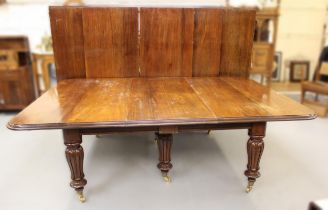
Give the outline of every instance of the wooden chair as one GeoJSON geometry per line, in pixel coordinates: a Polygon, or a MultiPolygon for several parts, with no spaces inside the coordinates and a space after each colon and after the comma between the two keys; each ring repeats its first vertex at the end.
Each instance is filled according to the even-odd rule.
{"type": "Polygon", "coordinates": [[[318,115],[323,117],[327,115],[328,109],[328,104],[319,101],[319,95],[328,95],[328,47],[326,47],[322,52],[317,66],[314,75],[313,80],[312,82],[308,81],[305,81],[301,83],[301,103],[310,107],[315,110],[318,114],[318,115]],[[306,99],[306,92],[311,92],[315,94],[315,96],[314,100],[306,99]]]}
{"type": "Polygon", "coordinates": [[[51,78],[49,72],[49,66],[50,64],[54,64],[54,57],[52,54],[44,53],[32,53],[32,59],[33,75],[34,79],[37,89],[38,95],[40,95],[44,92],[50,89],[51,85],[51,78]],[[40,63],[40,72],[38,66],[40,63]]]}
{"type": "Polygon", "coordinates": [[[249,74],[255,19],[255,10],[244,8],[158,8],[116,7],[50,7],[50,15],[58,86],[49,90],[27,108],[12,119],[8,124],[8,129],[19,130],[62,129],[66,148],[66,156],[71,172],[71,185],[79,194],[81,202],[85,200],[82,192],[87,182],[83,170],[83,160],[82,135],[90,135],[117,132],[152,131],[156,133],[159,152],[159,161],[158,166],[166,181],[170,181],[168,173],[172,167],[171,158],[171,150],[174,133],[195,130],[248,129],[249,139],[247,144],[248,162],[245,174],[248,179],[247,193],[251,190],[256,179],[260,176],[259,163],[264,147],[263,139],[265,135],[266,123],[270,121],[315,119],[315,115],[311,110],[286,97],[282,96],[255,82],[247,79],[249,74]]]}
{"type": "Polygon", "coordinates": [[[308,205],[308,210],[327,210],[328,208],[328,199],[323,199],[319,200],[310,202],[309,207],[308,205]]]}

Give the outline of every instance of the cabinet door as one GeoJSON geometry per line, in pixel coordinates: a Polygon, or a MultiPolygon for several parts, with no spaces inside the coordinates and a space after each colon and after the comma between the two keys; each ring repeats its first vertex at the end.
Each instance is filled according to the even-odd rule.
{"type": "Polygon", "coordinates": [[[20,109],[24,108],[24,105],[26,105],[26,95],[23,91],[21,87],[24,83],[25,82],[21,80],[20,71],[14,71],[10,70],[12,71],[0,71],[0,108],[3,109],[20,109]]]}
{"type": "Polygon", "coordinates": [[[265,74],[270,72],[269,67],[270,67],[269,63],[273,61],[272,60],[270,56],[272,56],[272,45],[270,44],[262,44],[254,43],[253,47],[252,56],[252,64],[251,73],[260,73],[265,74]]]}

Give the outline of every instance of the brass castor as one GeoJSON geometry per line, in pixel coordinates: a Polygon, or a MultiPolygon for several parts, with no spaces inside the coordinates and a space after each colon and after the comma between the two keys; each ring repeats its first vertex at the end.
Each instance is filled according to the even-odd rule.
{"type": "Polygon", "coordinates": [[[246,188],[246,193],[252,192],[250,191],[253,189],[254,181],[248,181],[248,184],[246,188]]]}
{"type": "Polygon", "coordinates": [[[166,183],[170,183],[172,180],[170,176],[165,172],[163,172],[162,175],[163,178],[166,183]]]}
{"type": "Polygon", "coordinates": [[[83,191],[77,191],[78,196],[81,203],[84,203],[86,201],[86,197],[83,195],[83,191]]]}

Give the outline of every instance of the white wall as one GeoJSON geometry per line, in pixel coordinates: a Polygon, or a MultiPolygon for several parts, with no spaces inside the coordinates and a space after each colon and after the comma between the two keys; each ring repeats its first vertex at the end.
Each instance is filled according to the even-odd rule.
{"type": "MultiPolygon", "coordinates": [[[[136,4],[140,5],[145,4],[151,4],[178,5],[224,5],[226,1],[227,0],[83,0],[84,3],[91,4],[132,4],[136,5],[136,4]]],[[[62,3],[66,0],[7,0],[7,2],[12,3],[62,3]]],[[[237,6],[242,5],[258,5],[258,0],[229,0],[229,2],[233,5],[237,6]]]]}
{"type": "MultiPolygon", "coordinates": [[[[7,0],[8,4],[0,5],[0,35],[6,34],[13,35],[28,35],[32,50],[41,42],[41,37],[46,33],[50,34],[50,26],[48,14],[48,5],[53,4],[63,3],[65,0],[7,0]]],[[[140,5],[144,4],[159,5],[225,5],[225,0],[113,0],[84,0],[85,3],[94,4],[121,4],[140,5]]],[[[256,4],[257,0],[230,0],[235,5],[241,5],[245,4],[252,5],[256,4]]]]}
{"type": "Polygon", "coordinates": [[[283,65],[281,79],[289,80],[289,60],[307,60],[311,61],[311,72],[313,72],[321,50],[321,45],[323,34],[323,26],[325,21],[326,9],[328,5],[328,0],[282,0],[281,9],[281,14],[279,22],[276,52],[277,51],[282,51],[283,55],[283,65]]]}
{"type": "MultiPolygon", "coordinates": [[[[282,0],[280,20],[278,30],[277,51],[283,51],[283,60],[286,61],[293,59],[305,59],[311,61],[311,69],[313,70],[319,56],[323,31],[323,27],[328,0],[282,0]]],[[[28,36],[30,40],[32,48],[39,44],[43,33],[50,33],[48,13],[48,8],[49,2],[61,3],[64,0],[6,0],[10,3],[0,6],[0,34],[24,34],[28,36]],[[44,3],[32,4],[30,2],[42,2],[44,3]]],[[[88,3],[100,3],[109,2],[119,4],[144,4],[148,3],[153,4],[197,5],[197,4],[218,5],[223,4],[226,0],[208,0],[204,1],[198,0],[118,0],[114,1],[100,0],[84,0],[88,3]]],[[[230,0],[236,5],[246,3],[250,5],[256,4],[256,0],[230,0]]],[[[283,66],[282,78],[288,80],[289,70],[283,66]]]]}
{"type": "Polygon", "coordinates": [[[0,35],[25,35],[29,37],[30,44],[33,49],[41,42],[41,37],[46,33],[50,34],[50,24],[48,14],[48,5],[44,4],[5,4],[0,7],[0,35]]]}

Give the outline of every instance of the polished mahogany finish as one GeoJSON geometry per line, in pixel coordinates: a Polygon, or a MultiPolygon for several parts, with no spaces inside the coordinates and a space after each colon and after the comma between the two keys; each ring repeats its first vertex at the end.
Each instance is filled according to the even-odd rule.
{"type": "Polygon", "coordinates": [[[108,133],[154,131],[156,135],[159,152],[159,168],[163,174],[164,180],[169,181],[168,171],[172,168],[171,151],[174,133],[195,130],[248,129],[250,138],[247,144],[248,162],[245,174],[249,179],[249,191],[259,175],[259,163],[264,147],[263,139],[265,134],[266,122],[286,120],[304,120],[316,118],[313,111],[284,96],[280,95],[253,81],[247,79],[249,72],[255,20],[255,10],[244,8],[160,8],[110,7],[50,7],[50,15],[58,82],[58,86],[51,89],[11,120],[8,124],[9,129],[20,130],[63,129],[66,154],[72,176],[71,186],[80,193],[80,200],[85,200],[81,192],[86,184],[83,169],[83,150],[81,146],[81,136],[108,133]]]}
{"type": "Polygon", "coordinates": [[[71,173],[71,179],[70,186],[78,193],[80,201],[83,202],[86,200],[83,194],[83,190],[85,185],[87,184],[87,180],[84,178],[83,165],[84,153],[83,149],[81,145],[82,141],[82,133],[78,130],[63,130],[64,144],[66,145],[66,149],[65,151],[66,157],[71,173]]]}
{"type": "Polygon", "coordinates": [[[154,134],[156,135],[156,139],[159,151],[159,162],[157,166],[161,171],[162,173],[166,175],[173,166],[171,163],[171,150],[173,142],[173,135],[171,134],[161,134],[157,132],[154,134]]]}
{"type": "Polygon", "coordinates": [[[252,188],[253,185],[256,180],[256,178],[260,177],[260,171],[259,173],[260,165],[259,167],[261,157],[264,149],[264,144],[263,139],[265,135],[266,123],[254,123],[248,132],[250,138],[249,139],[247,143],[247,148],[248,160],[247,169],[244,174],[248,177],[249,185],[247,189],[248,193],[252,188]]]}
{"type": "Polygon", "coordinates": [[[233,9],[226,9],[222,18],[223,20],[222,38],[221,57],[220,71],[219,74],[221,76],[229,76],[248,77],[250,69],[251,59],[251,55],[253,43],[254,30],[255,26],[255,14],[253,9],[233,9]]]}
{"type": "Polygon", "coordinates": [[[133,126],[191,124],[228,123],[288,120],[314,119],[315,115],[311,110],[284,96],[280,95],[269,89],[255,82],[246,79],[225,77],[204,77],[200,78],[121,78],[105,79],[76,79],[60,81],[57,87],[51,89],[11,120],[8,125],[10,129],[21,130],[52,129],[85,128],[133,126]]]}
{"type": "Polygon", "coordinates": [[[194,9],[164,8],[141,8],[140,15],[140,66],[141,76],[151,77],[170,76],[191,76],[192,70],[193,41],[194,15],[194,9]],[[162,34],[164,30],[166,34],[162,34]]]}
{"type": "Polygon", "coordinates": [[[137,59],[138,53],[138,8],[132,8],[121,9],[117,8],[104,8],[100,10],[96,8],[86,8],[82,10],[83,33],[84,41],[85,66],[86,78],[121,77],[134,77],[139,76],[137,59]]]}
{"type": "Polygon", "coordinates": [[[220,54],[222,45],[222,34],[223,26],[222,21],[224,10],[210,9],[196,9],[195,12],[194,40],[193,51],[193,76],[218,76],[218,71],[220,68],[221,62],[221,58],[220,54]],[[203,56],[205,55],[212,55],[210,56],[203,56]]]}
{"type": "Polygon", "coordinates": [[[84,177],[83,166],[83,162],[84,154],[83,149],[81,146],[82,141],[82,137],[81,133],[77,130],[63,130],[64,142],[66,146],[66,150],[65,152],[67,161],[69,166],[71,170],[71,178],[72,180],[70,184],[74,189],[78,191],[82,191],[87,182],[85,178],[84,177]]]}
{"type": "Polygon", "coordinates": [[[64,7],[52,6],[50,10],[51,25],[58,80],[74,78],[89,78],[130,77],[177,77],[182,76],[186,77],[197,76],[232,76],[247,77],[249,73],[254,32],[255,14],[255,9],[239,8],[140,8],[138,13],[138,8],[120,7],[115,8],[107,7],[64,7]]]}

